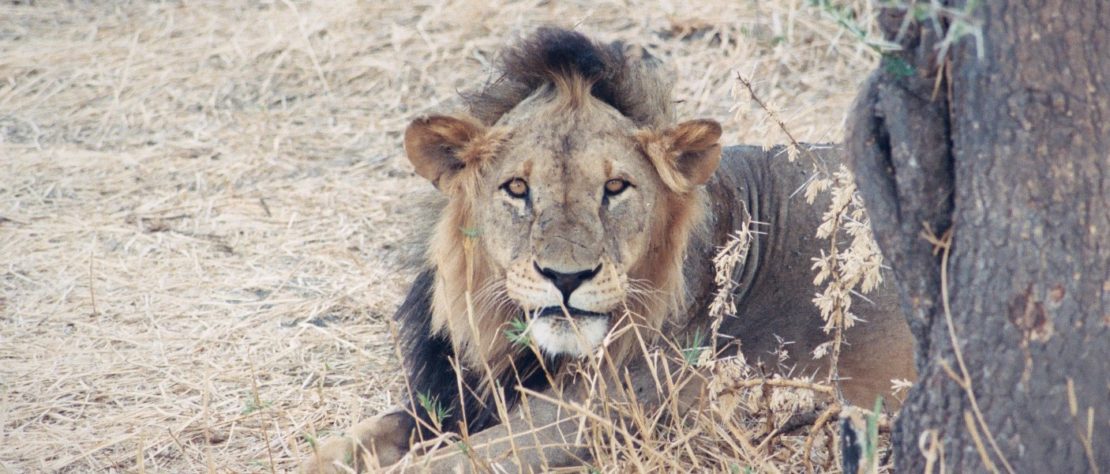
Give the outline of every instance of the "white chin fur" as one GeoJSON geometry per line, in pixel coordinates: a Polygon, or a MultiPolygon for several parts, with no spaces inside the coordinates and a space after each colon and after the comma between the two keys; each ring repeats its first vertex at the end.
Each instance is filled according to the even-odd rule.
{"type": "Polygon", "coordinates": [[[532,338],[543,352],[549,355],[567,354],[576,357],[581,357],[592,352],[601,344],[608,331],[608,318],[597,317],[575,318],[574,322],[577,330],[563,317],[541,317],[532,322],[530,332],[532,338]]]}

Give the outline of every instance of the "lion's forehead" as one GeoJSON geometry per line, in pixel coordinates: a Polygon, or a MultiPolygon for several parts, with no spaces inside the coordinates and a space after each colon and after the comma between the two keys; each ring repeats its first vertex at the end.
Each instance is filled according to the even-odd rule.
{"type": "Polygon", "coordinates": [[[498,177],[503,178],[516,173],[527,179],[531,188],[538,192],[550,191],[558,193],[581,191],[596,194],[600,192],[600,185],[607,180],[615,178],[635,179],[640,186],[656,180],[649,160],[643,156],[631,140],[622,136],[606,137],[602,136],[576,137],[563,137],[557,140],[557,146],[547,146],[540,142],[524,139],[505,151],[502,157],[501,170],[498,177]]]}
{"type": "Polygon", "coordinates": [[[603,164],[605,159],[627,159],[638,155],[636,142],[633,137],[637,129],[631,121],[608,106],[592,99],[593,105],[568,110],[555,104],[540,101],[515,109],[497,124],[509,130],[507,152],[502,156],[512,161],[529,158],[536,165],[543,165],[556,171],[580,169],[588,176],[604,174],[603,164]]]}

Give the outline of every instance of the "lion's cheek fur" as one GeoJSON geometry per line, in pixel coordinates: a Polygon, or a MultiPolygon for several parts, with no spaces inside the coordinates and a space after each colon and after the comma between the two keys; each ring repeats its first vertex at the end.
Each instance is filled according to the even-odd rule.
{"type": "Polygon", "coordinates": [[[602,211],[606,240],[606,252],[610,257],[620,268],[622,273],[627,273],[630,269],[631,265],[651,256],[647,254],[651,234],[650,230],[651,204],[649,195],[645,199],[635,202],[625,202],[602,211]]]}
{"type": "Polygon", "coordinates": [[[476,220],[486,224],[478,231],[482,239],[481,244],[490,257],[495,261],[497,266],[506,270],[516,260],[526,258],[530,252],[529,229],[531,220],[529,211],[521,205],[515,205],[495,195],[497,203],[476,210],[480,217],[476,220]]]}

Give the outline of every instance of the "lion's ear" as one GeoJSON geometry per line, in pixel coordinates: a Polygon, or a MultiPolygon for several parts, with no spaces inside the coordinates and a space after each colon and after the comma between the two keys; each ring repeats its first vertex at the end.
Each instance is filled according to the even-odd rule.
{"type": "Polygon", "coordinates": [[[664,182],[676,192],[688,192],[694,188],[708,182],[720,163],[721,149],[719,142],[722,130],[719,124],[712,120],[703,119],[684,122],[661,133],[641,133],[640,138],[643,148],[652,160],[664,182]]]}
{"type": "Polygon", "coordinates": [[[705,184],[716,170],[719,164],[721,156],[721,148],[719,141],[722,131],[721,126],[714,120],[701,119],[683,122],[667,132],[672,144],[672,151],[678,155],[674,163],[679,172],[683,174],[692,185],[696,186],[705,184]]]}
{"type": "Polygon", "coordinates": [[[485,128],[472,119],[435,115],[416,119],[410,123],[405,132],[404,146],[407,156],[418,174],[440,188],[445,179],[449,179],[468,164],[468,156],[464,152],[467,146],[484,133],[485,128]]]}

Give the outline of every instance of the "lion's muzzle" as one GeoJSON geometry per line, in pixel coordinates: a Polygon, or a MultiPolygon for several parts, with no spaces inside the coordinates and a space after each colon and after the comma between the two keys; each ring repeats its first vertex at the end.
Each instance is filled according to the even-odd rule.
{"type": "Polygon", "coordinates": [[[557,270],[530,259],[513,263],[507,272],[506,285],[509,297],[526,313],[532,338],[541,350],[550,355],[562,354],[580,356],[593,352],[603,341],[610,328],[610,314],[619,307],[625,296],[624,284],[626,277],[605,259],[594,267],[575,271],[557,270]]]}
{"type": "Polygon", "coordinates": [[[610,318],[608,314],[581,310],[576,308],[549,307],[535,312],[531,315],[529,327],[531,336],[541,350],[551,355],[563,354],[579,357],[586,355],[600,346],[609,330],[610,318]]]}
{"type": "Polygon", "coordinates": [[[569,305],[569,300],[572,293],[585,282],[596,276],[602,267],[600,263],[593,269],[574,272],[559,272],[549,268],[541,268],[537,263],[533,262],[533,266],[536,271],[545,278],[549,280],[559,290],[563,297],[564,304],[569,305]]]}

